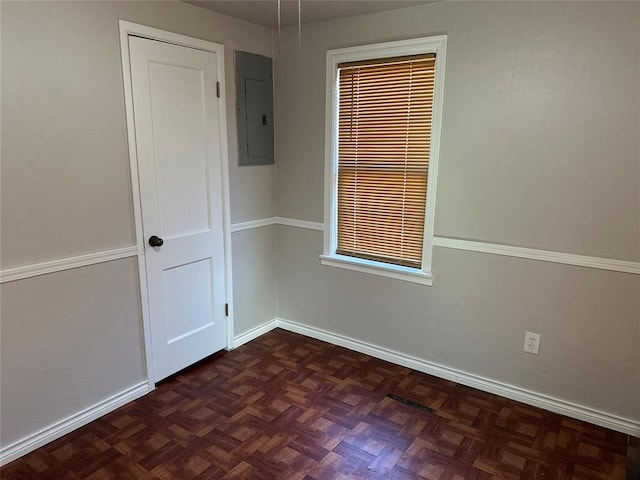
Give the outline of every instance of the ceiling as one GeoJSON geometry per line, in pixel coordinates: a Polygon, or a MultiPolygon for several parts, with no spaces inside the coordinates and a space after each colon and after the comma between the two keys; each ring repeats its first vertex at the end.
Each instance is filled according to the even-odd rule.
{"type": "MultiPolygon", "coordinates": [[[[402,8],[428,3],[432,3],[437,0],[301,0],[302,23],[309,23],[402,8]]],[[[274,29],[277,29],[277,0],[186,0],[186,2],[203,8],[274,29]]],[[[298,21],[298,0],[281,0],[281,26],[287,26],[296,25],[298,21]]]]}

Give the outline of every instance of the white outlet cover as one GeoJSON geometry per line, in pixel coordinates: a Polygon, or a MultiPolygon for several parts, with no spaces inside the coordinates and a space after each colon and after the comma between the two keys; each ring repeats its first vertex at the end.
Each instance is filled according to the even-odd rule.
{"type": "Polygon", "coordinates": [[[525,337],[524,346],[523,350],[528,353],[538,355],[539,351],[540,338],[541,338],[540,334],[536,333],[529,332],[525,332],[525,337]]]}

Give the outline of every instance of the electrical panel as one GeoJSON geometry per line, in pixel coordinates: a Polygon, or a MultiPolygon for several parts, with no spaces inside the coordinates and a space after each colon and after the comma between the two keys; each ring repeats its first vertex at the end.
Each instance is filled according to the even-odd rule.
{"type": "Polygon", "coordinates": [[[239,165],[242,166],[274,164],[273,98],[272,58],[240,51],[236,51],[235,57],[236,69],[236,104],[239,165]]]}

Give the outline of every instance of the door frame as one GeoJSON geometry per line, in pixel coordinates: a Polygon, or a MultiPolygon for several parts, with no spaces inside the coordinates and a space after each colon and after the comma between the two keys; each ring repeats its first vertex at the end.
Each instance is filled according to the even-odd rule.
{"type": "Polygon", "coordinates": [[[124,89],[126,119],[134,216],[141,304],[147,379],[149,392],[155,388],[155,382],[151,338],[151,323],[149,307],[145,251],[145,240],[142,227],[142,211],[134,117],[132,82],[129,49],[129,39],[130,35],[215,53],[220,87],[220,107],[219,112],[220,140],[220,151],[222,184],[224,245],[225,299],[228,306],[226,333],[226,350],[232,349],[234,342],[232,262],[231,245],[229,172],[227,138],[224,51],[224,45],[122,20],[119,20],[120,43],[124,89]]]}

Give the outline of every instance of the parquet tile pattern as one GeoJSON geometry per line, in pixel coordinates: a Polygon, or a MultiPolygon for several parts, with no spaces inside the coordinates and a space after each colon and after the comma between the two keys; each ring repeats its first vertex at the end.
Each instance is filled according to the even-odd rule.
{"type": "Polygon", "coordinates": [[[155,391],[0,469],[0,478],[10,480],[195,479],[317,480],[380,479],[391,480],[532,479],[626,479],[628,436],[411,370],[286,331],[275,330],[233,351],[220,353],[159,385],[155,391]],[[409,406],[386,396],[391,393],[434,409],[435,414],[409,406]]]}

